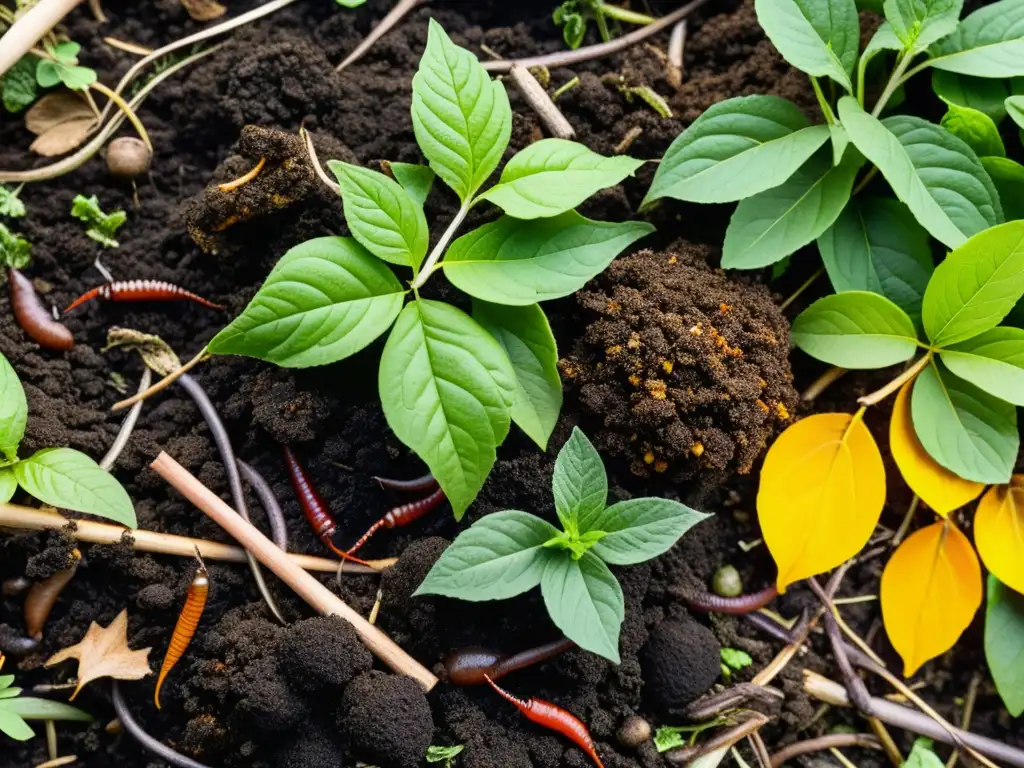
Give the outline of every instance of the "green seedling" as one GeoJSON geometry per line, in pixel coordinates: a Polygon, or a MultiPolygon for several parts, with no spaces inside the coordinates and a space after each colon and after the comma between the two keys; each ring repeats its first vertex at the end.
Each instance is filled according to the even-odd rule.
{"type": "Polygon", "coordinates": [[[0,265],[21,269],[25,267],[31,259],[31,246],[29,242],[0,223],[0,265]]]}
{"type": "Polygon", "coordinates": [[[725,717],[719,717],[709,721],[690,726],[662,726],[657,728],[653,740],[659,754],[676,748],[694,744],[700,733],[729,723],[725,717]]]}
{"type": "Polygon", "coordinates": [[[455,757],[465,749],[463,744],[451,746],[439,746],[431,745],[428,749],[426,755],[426,761],[431,764],[438,763],[442,763],[444,768],[453,768],[455,757]]]}
{"type": "Polygon", "coordinates": [[[95,195],[87,198],[79,194],[74,198],[71,213],[76,218],[87,224],[86,235],[97,242],[109,248],[119,247],[119,243],[114,237],[115,233],[127,221],[127,214],[122,210],[118,210],[106,215],[100,207],[98,199],[95,195]]]}
{"type": "Polygon", "coordinates": [[[470,601],[507,599],[539,586],[551,620],[565,636],[583,648],[619,663],[618,639],[624,615],[623,591],[607,565],[635,565],[665,553],[694,525],[709,516],[675,501],[657,498],[638,498],[607,505],[607,478],[603,462],[591,442],[577,427],[557,456],[552,481],[554,504],[561,530],[537,516],[521,511],[505,511],[487,515],[457,537],[437,562],[414,594],[439,595],[470,601]]]}
{"type": "MultiPolygon", "coordinates": [[[[38,698],[21,696],[22,689],[13,686],[15,675],[0,675],[0,732],[17,741],[25,741],[32,738],[35,734],[26,721],[33,720],[66,721],[91,722],[93,718],[87,713],[75,707],[59,702],[38,698]]],[[[0,654],[0,666],[4,657],[0,654]]]]}
{"type": "Polygon", "coordinates": [[[733,671],[737,671],[753,664],[753,659],[749,654],[741,650],[727,647],[720,650],[722,674],[726,681],[730,681],[733,671]]]}
{"type": "Polygon", "coordinates": [[[911,752],[907,759],[903,764],[903,768],[944,768],[945,762],[933,751],[933,741],[927,738],[919,737],[914,741],[911,752]]]}
{"type": "Polygon", "coordinates": [[[0,80],[0,95],[7,110],[14,114],[27,108],[38,98],[40,89],[50,88],[62,84],[73,90],[85,90],[97,81],[97,74],[93,69],[79,65],[77,57],[80,50],[78,42],[44,42],[43,57],[30,52],[21,58],[0,80]]]}
{"type": "Polygon", "coordinates": [[[593,21],[598,29],[601,39],[606,42],[612,39],[609,20],[637,25],[646,25],[656,20],[651,16],[631,11],[603,0],[567,0],[555,9],[552,17],[554,24],[562,29],[564,41],[572,49],[579,48],[586,36],[588,23],[593,21]]]}
{"type": "Polygon", "coordinates": [[[19,196],[23,187],[23,183],[13,190],[8,189],[6,186],[0,185],[0,216],[11,218],[20,218],[25,216],[26,210],[23,202],[19,196]]]}

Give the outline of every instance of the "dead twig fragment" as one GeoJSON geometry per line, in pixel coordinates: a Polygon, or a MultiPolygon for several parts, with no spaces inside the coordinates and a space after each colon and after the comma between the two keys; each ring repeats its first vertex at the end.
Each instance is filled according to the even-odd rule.
{"type": "Polygon", "coordinates": [[[833,366],[828,369],[820,376],[802,393],[801,398],[804,402],[812,402],[826,390],[829,386],[849,372],[847,369],[836,366],[833,366]]]}
{"type": "Polygon", "coordinates": [[[127,41],[123,41],[117,38],[111,37],[104,37],[103,40],[106,44],[119,50],[141,56],[146,56],[154,52],[151,48],[127,41]]]}
{"type": "Polygon", "coordinates": [[[4,74],[27,53],[73,9],[79,4],[82,0],[41,0],[32,6],[12,24],[0,39],[0,77],[4,74]]]}
{"type": "Polygon", "coordinates": [[[400,0],[382,20],[336,68],[335,72],[340,72],[359,59],[382,37],[402,20],[406,15],[419,6],[430,0],[400,0]]]}
{"type": "Polygon", "coordinates": [[[643,129],[639,126],[632,126],[627,132],[619,143],[614,147],[613,154],[624,154],[629,151],[634,142],[643,134],[643,129]]]}
{"type": "Polygon", "coordinates": [[[674,26],[671,33],[668,48],[669,81],[676,88],[681,86],[684,63],[685,44],[688,30],[688,21],[684,18],[674,26]]]}
{"type": "Polygon", "coordinates": [[[99,23],[107,23],[108,19],[103,11],[100,0],[88,0],[88,4],[91,12],[95,20],[99,23]]]}
{"type": "Polygon", "coordinates": [[[529,69],[517,64],[510,68],[509,75],[520,93],[539,118],[541,122],[552,136],[556,138],[570,140],[575,138],[575,131],[564,115],[529,69]]]}
{"type": "Polygon", "coordinates": [[[828,734],[789,745],[771,756],[771,768],[776,768],[791,759],[798,756],[841,747],[858,747],[882,750],[882,746],[875,736],[868,734],[861,734],[837,733],[835,734],[828,734]]]}
{"type": "Polygon", "coordinates": [[[755,732],[771,720],[760,712],[749,712],[749,717],[728,728],[721,730],[709,739],[698,744],[680,747],[667,751],[664,756],[671,765],[686,765],[696,758],[719,749],[731,746],[746,737],[755,732]]]}
{"type": "Polygon", "coordinates": [[[181,0],[182,5],[190,17],[195,21],[204,22],[213,20],[219,18],[225,14],[227,10],[225,6],[215,0],[181,0]]]}

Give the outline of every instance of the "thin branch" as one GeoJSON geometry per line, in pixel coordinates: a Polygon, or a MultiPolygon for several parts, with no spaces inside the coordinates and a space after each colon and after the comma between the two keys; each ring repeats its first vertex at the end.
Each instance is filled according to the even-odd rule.
{"type": "Polygon", "coordinates": [[[832,384],[844,376],[850,370],[836,366],[831,366],[820,376],[802,393],[801,398],[804,402],[812,402],[819,396],[832,384]]]}
{"type": "Polygon", "coordinates": [[[124,400],[118,402],[113,405],[111,411],[117,411],[129,407],[148,398],[164,389],[209,357],[205,346],[195,357],[144,391],[124,400]]]}
{"type": "Polygon", "coordinates": [[[830,598],[812,577],[807,580],[808,584],[818,597],[825,608],[825,628],[838,666],[851,698],[858,710],[867,717],[873,716],[870,707],[870,696],[863,681],[855,672],[847,654],[844,645],[835,615],[836,610],[832,603],[830,598]]]}
{"type": "Polygon", "coordinates": [[[556,138],[570,140],[575,138],[576,134],[572,126],[533,74],[526,67],[516,64],[511,67],[509,74],[523,98],[538,116],[541,122],[552,136],[556,138]]]}
{"type": "Polygon", "coordinates": [[[933,353],[930,349],[928,352],[916,361],[902,373],[880,389],[858,399],[858,403],[865,407],[877,404],[896,391],[905,383],[916,377],[932,361],[933,353]]]}
{"type": "Polygon", "coordinates": [[[882,750],[881,744],[875,736],[868,734],[835,733],[821,736],[792,744],[775,753],[771,758],[771,768],[776,768],[794,757],[840,747],[858,747],[882,750]]]}
{"type": "Polygon", "coordinates": [[[920,503],[920,499],[916,494],[912,500],[904,517],[899,527],[890,541],[890,545],[893,549],[898,546],[906,535],[912,522],[915,513],[920,503]]]}
{"type": "Polygon", "coordinates": [[[824,267],[820,267],[800,286],[787,298],[779,305],[780,310],[784,311],[816,281],[820,277],[825,273],[824,267]]]}
{"type": "Polygon", "coordinates": [[[766,745],[758,730],[747,736],[748,740],[761,768],[771,768],[771,758],[766,745]]]}
{"type": "MultiPolygon", "coordinates": [[[[976,701],[981,681],[981,677],[976,671],[971,677],[964,703],[961,719],[960,727],[965,730],[969,728],[971,722],[976,701]]],[[[954,751],[946,763],[946,768],[954,768],[957,763],[960,753],[959,751],[954,751]]]]}
{"type": "MultiPolygon", "coordinates": [[[[129,440],[142,409],[144,402],[140,400],[131,409],[123,421],[119,432],[110,448],[98,464],[101,468],[108,471],[113,467],[129,440]]],[[[145,367],[141,377],[138,392],[144,392],[150,385],[152,374],[150,368],[145,367]]]]}
{"type": "Polygon", "coordinates": [[[82,0],[39,0],[14,22],[0,40],[0,76],[4,75],[72,10],[79,4],[82,0]]]}
{"type": "Polygon", "coordinates": [[[406,15],[419,6],[430,0],[400,0],[381,21],[336,68],[334,72],[340,72],[365,55],[368,50],[382,37],[401,21],[406,15]]]}
{"type": "Polygon", "coordinates": [[[761,713],[751,711],[748,718],[729,728],[721,730],[711,738],[698,744],[685,746],[670,750],[664,754],[665,759],[672,765],[687,765],[694,759],[700,756],[725,747],[729,747],[756,731],[769,722],[769,718],[761,713]]]}

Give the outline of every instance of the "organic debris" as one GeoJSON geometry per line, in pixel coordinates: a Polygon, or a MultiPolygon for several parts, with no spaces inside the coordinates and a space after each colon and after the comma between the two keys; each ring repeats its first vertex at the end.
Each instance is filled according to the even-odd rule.
{"type": "Polygon", "coordinates": [[[201,22],[210,21],[219,18],[224,15],[227,10],[225,6],[215,0],[181,0],[181,4],[188,14],[193,20],[201,22]]]}
{"type": "Polygon", "coordinates": [[[37,137],[30,147],[31,151],[46,157],[59,155],[69,152],[82,144],[91,131],[97,124],[96,116],[86,101],[78,94],[69,90],[48,94],[41,99],[25,114],[25,127],[37,137]]]}
{"type": "Polygon", "coordinates": [[[84,638],[77,644],[61,650],[48,659],[44,666],[49,667],[70,659],[78,659],[77,684],[71,700],[75,698],[84,685],[99,678],[108,677],[124,680],[137,680],[152,674],[148,659],[151,648],[133,650],[129,649],[127,636],[128,616],[126,608],[106,627],[100,627],[96,622],[92,622],[84,638]]]}

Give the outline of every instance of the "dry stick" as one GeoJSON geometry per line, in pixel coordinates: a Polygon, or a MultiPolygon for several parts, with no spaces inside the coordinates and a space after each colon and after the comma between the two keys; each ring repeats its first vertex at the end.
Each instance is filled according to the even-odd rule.
{"type": "Polygon", "coordinates": [[[534,111],[552,136],[556,138],[570,140],[576,137],[575,131],[564,115],[555,104],[547,92],[532,73],[526,67],[516,64],[511,67],[509,74],[523,98],[534,111]]]}
{"type": "MultiPolygon", "coordinates": [[[[981,681],[981,677],[976,671],[972,676],[970,680],[961,718],[961,723],[960,727],[965,730],[969,729],[981,681]]],[[[954,768],[961,753],[957,750],[951,755],[946,764],[946,768],[954,768]]]]}
{"type": "Polygon", "coordinates": [[[430,0],[400,0],[381,21],[336,68],[334,72],[340,72],[359,59],[382,37],[396,25],[409,13],[420,5],[424,4],[430,0]]]}
{"type": "Polygon", "coordinates": [[[801,397],[804,402],[812,402],[819,396],[833,383],[849,372],[847,369],[836,366],[833,366],[828,369],[820,376],[802,393],[801,397]]]}
{"type": "Polygon", "coordinates": [[[684,55],[688,26],[687,20],[683,19],[674,26],[670,38],[668,48],[668,60],[671,66],[681,72],[684,65],[684,55]]]}
{"type": "MultiPolygon", "coordinates": [[[[1001,742],[963,730],[954,728],[955,738],[947,730],[928,716],[910,708],[876,697],[871,697],[871,708],[877,718],[888,724],[948,744],[955,745],[957,739],[974,750],[1002,763],[1019,768],[1024,768],[1024,751],[1001,742]]],[[[813,698],[837,706],[850,707],[851,703],[844,686],[810,670],[804,670],[804,691],[813,698]]]]}
{"type": "Polygon", "coordinates": [[[669,763],[675,765],[686,765],[695,758],[721,748],[731,746],[752,733],[756,731],[769,722],[769,718],[761,713],[757,712],[750,712],[751,716],[732,727],[721,731],[711,738],[699,744],[685,746],[667,751],[664,756],[669,763]]]}
{"type": "MultiPolygon", "coordinates": [[[[71,524],[75,524],[74,539],[95,544],[119,544],[127,533],[134,551],[194,558],[197,546],[204,559],[222,562],[246,563],[246,552],[241,548],[212,541],[156,532],[144,529],[127,529],[120,526],[88,520],[66,518],[56,512],[36,509],[6,503],[0,505],[0,527],[35,531],[60,530],[71,524]]],[[[337,560],[308,555],[288,553],[287,558],[298,566],[308,571],[333,574],[337,569],[337,560]]],[[[374,574],[393,565],[396,558],[368,561],[372,567],[349,564],[345,573],[356,574],[374,574]]]]}
{"type": "Polygon", "coordinates": [[[826,633],[832,647],[833,653],[851,699],[863,715],[870,718],[874,715],[870,710],[870,695],[863,680],[856,674],[845,650],[845,645],[841,635],[835,613],[836,610],[830,598],[812,577],[807,580],[808,584],[818,597],[825,609],[825,621],[826,633]]]}
{"type": "Polygon", "coordinates": [[[112,37],[104,37],[103,42],[117,49],[140,56],[145,56],[151,54],[153,49],[148,47],[125,41],[112,37]]]}
{"type": "Polygon", "coordinates": [[[304,142],[312,167],[319,178],[327,187],[333,190],[336,194],[341,195],[341,191],[340,184],[336,181],[331,179],[324,170],[320,163],[310,134],[304,127],[300,127],[299,133],[304,142]]]}
{"type": "Polygon", "coordinates": [[[217,496],[166,453],[162,452],[150,466],[168,483],[228,532],[287,584],[312,607],[327,615],[337,615],[349,622],[366,645],[394,672],[412,677],[428,692],[439,681],[430,671],[410,656],[383,632],[370,624],[359,614],[317,580],[290,561],[287,556],[257,529],[245,521],[217,496]]]}
{"type": "Polygon", "coordinates": [[[840,747],[860,747],[874,749],[883,749],[878,739],[872,735],[866,734],[835,733],[821,736],[792,744],[775,753],[771,758],[771,768],[776,768],[791,759],[798,756],[840,747]]]}
{"type": "Polygon", "coordinates": [[[754,731],[747,738],[754,753],[757,758],[761,768],[771,768],[771,759],[766,744],[758,731],[754,731]]]}
{"type": "MultiPolygon", "coordinates": [[[[109,472],[127,444],[141,411],[143,404],[141,400],[134,405],[126,416],[118,433],[112,445],[99,463],[100,467],[109,472]]],[[[145,366],[137,392],[142,392],[150,386],[152,376],[150,368],[145,366]]]]}
{"type": "Polygon", "coordinates": [[[613,40],[598,44],[571,50],[513,60],[483,62],[482,66],[488,71],[498,73],[507,73],[514,63],[530,68],[540,66],[552,68],[571,65],[589,61],[617,53],[645,40],[686,18],[710,0],[692,0],[691,2],[654,22],[613,40]]]}
{"type": "Polygon", "coordinates": [[[112,702],[117,716],[124,728],[142,747],[166,762],[178,768],[207,768],[209,767],[177,752],[148,734],[132,715],[121,693],[118,680],[114,679],[112,687],[112,702]]]}
{"type": "Polygon", "coordinates": [[[868,721],[869,726],[880,742],[882,747],[894,768],[901,768],[905,762],[904,758],[898,746],[886,727],[877,717],[870,717],[868,721]]]}
{"type": "Polygon", "coordinates": [[[899,527],[890,541],[890,545],[893,549],[898,546],[906,535],[912,522],[915,513],[919,505],[920,501],[919,497],[915,494],[909,506],[906,514],[899,527]]]}
{"type": "Polygon", "coordinates": [[[135,405],[162,390],[183,376],[201,362],[210,357],[205,346],[195,357],[144,391],[124,400],[119,401],[112,406],[111,411],[117,411],[135,405]]]}
{"type": "Polygon", "coordinates": [[[824,274],[824,266],[817,270],[787,298],[779,305],[779,309],[784,311],[816,281],[820,277],[824,274]]]}
{"type": "Polygon", "coordinates": [[[14,22],[0,40],[0,76],[4,75],[73,9],[79,4],[82,0],[40,0],[14,22]]]}

